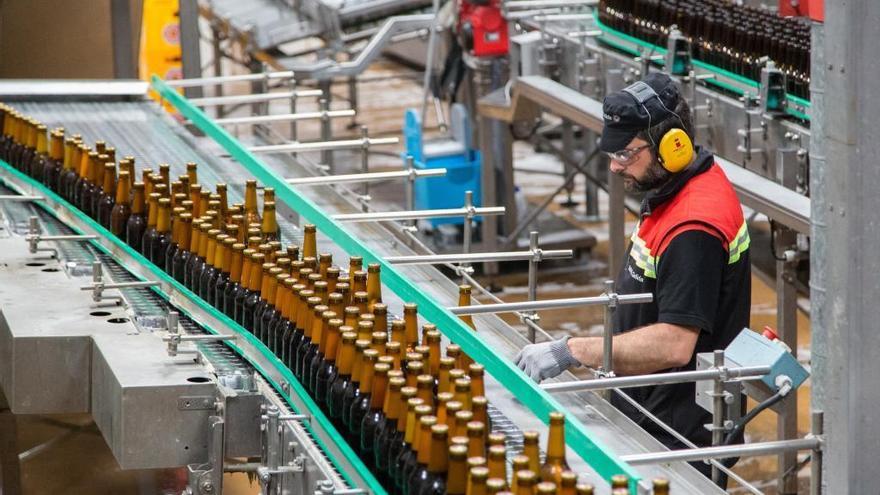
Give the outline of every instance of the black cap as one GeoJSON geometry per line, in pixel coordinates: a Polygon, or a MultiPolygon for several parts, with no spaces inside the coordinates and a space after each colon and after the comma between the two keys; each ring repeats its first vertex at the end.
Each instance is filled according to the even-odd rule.
{"type": "Polygon", "coordinates": [[[677,87],[668,75],[657,71],[648,75],[644,80],[605,97],[603,105],[603,113],[604,127],[600,142],[600,151],[612,153],[622,150],[635,138],[639,131],[645,130],[675,115],[673,111],[679,102],[680,95],[677,87]],[[652,95],[651,88],[657,96],[652,95]]]}

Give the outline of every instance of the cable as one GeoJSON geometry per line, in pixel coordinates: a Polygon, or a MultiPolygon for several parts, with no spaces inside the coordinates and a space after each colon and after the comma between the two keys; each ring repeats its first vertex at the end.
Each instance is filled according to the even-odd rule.
{"type": "MultiPolygon", "coordinates": [[[[737,422],[735,426],[725,437],[721,445],[724,446],[730,445],[738,436],[744,432],[745,426],[760,413],[778,403],[790,393],[793,388],[790,378],[784,375],[779,375],[776,379],[776,383],[779,389],[776,393],[760,403],[737,422]]],[[[718,485],[724,489],[727,484],[727,476],[724,472],[719,476],[718,485]]],[[[727,465],[725,461],[725,465],[729,468],[734,464],[727,465]]],[[[727,462],[735,461],[735,459],[731,459],[727,462]]]]}

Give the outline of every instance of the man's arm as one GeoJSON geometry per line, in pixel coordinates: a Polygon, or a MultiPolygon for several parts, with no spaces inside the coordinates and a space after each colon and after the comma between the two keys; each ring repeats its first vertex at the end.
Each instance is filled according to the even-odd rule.
{"type": "MultiPolygon", "coordinates": [[[[686,365],[692,358],[699,333],[697,328],[664,323],[656,323],[613,337],[613,369],[616,375],[629,375],[648,374],[667,369],[686,365]]],[[[594,368],[601,368],[603,360],[603,339],[598,337],[570,338],[566,344],[573,357],[582,364],[594,368]]]]}

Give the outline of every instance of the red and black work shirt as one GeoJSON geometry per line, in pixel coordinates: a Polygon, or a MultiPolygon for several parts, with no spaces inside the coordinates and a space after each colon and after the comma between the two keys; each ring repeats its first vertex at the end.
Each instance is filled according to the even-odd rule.
{"type": "MultiPolygon", "coordinates": [[[[694,355],[686,367],[664,371],[694,370],[696,354],[726,348],[736,335],[749,324],[750,288],[749,236],[739,201],[731,184],[711,153],[700,149],[693,164],[659,189],[648,193],[643,202],[638,225],[632,235],[628,255],[617,281],[617,289],[620,294],[653,293],[653,303],[619,306],[615,313],[614,332],[621,333],[656,323],[665,323],[699,328],[699,334],[694,355]]],[[[695,383],[685,383],[623,390],[662,420],[699,446],[711,444],[711,433],[703,427],[712,420],[710,414],[695,403],[695,383]]],[[[616,395],[613,403],[642,427],[672,449],[685,447],[616,395]]]]}

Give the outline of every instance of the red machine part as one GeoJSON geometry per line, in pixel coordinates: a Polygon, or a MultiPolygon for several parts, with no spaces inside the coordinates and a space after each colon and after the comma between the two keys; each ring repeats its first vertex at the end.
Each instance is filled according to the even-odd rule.
{"type": "Polygon", "coordinates": [[[779,13],[783,16],[791,16],[808,17],[816,21],[824,22],[824,0],[779,0],[779,13]]]}
{"type": "Polygon", "coordinates": [[[507,54],[509,49],[509,42],[507,24],[501,13],[500,0],[487,0],[479,1],[459,0],[458,9],[459,14],[458,25],[465,47],[472,56],[483,57],[502,56],[507,54]]]}

